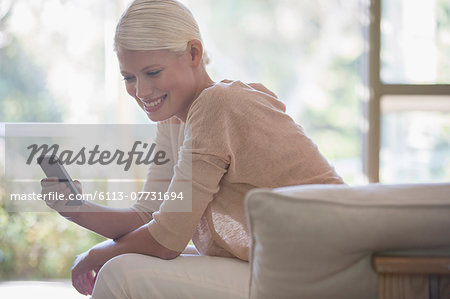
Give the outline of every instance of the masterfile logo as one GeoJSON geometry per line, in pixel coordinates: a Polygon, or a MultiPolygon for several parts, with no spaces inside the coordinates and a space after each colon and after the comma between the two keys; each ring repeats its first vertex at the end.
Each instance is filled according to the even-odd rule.
{"type": "MultiPolygon", "coordinates": [[[[189,156],[183,155],[190,160],[183,164],[182,174],[175,179],[173,169],[177,164],[178,150],[173,150],[173,145],[159,142],[156,137],[158,133],[156,124],[120,125],[26,124],[5,124],[5,147],[6,209],[10,211],[50,211],[43,201],[62,199],[60,194],[40,194],[41,189],[40,182],[46,175],[38,161],[40,157],[50,157],[48,164],[57,163],[51,159],[55,156],[59,165],[73,179],[79,180],[82,185],[82,192],[64,200],[85,200],[95,201],[101,204],[119,208],[128,207],[140,201],[144,202],[153,201],[161,204],[166,202],[166,211],[185,212],[191,211],[192,177],[192,163],[189,156]]],[[[163,127],[170,131],[185,130],[177,125],[163,127]]],[[[182,146],[189,147],[188,140],[182,146]]]]}
{"type": "Polygon", "coordinates": [[[167,159],[165,151],[160,150],[155,153],[153,159],[152,156],[156,146],[156,143],[152,143],[150,147],[147,142],[135,141],[131,150],[127,152],[117,149],[113,152],[106,150],[100,151],[100,145],[96,144],[92,150],[87,150],[86,147],[82,147],[77,153],[72,150],[64,150],[59,153],[59,144],[50,145],[46,144],[39,145],[33,144],[26,147],[31,150],[26,163],[29,165],[35,161],[37,157],[46,155],[59,156],[59,160],[64,164],[68,165],[73,164],[83,165],[85,164],[92,165],[96,164],[107,165],[115,162],[119,165],[125,164],[124,170],[128,171],[133,162],[134,157],[136,156],[135,164],[140,165],[142,164],[149,165],[154,162],[157,165],[163,165],[169,162],[171,160],[167,159]],[[140,145],[143,150],[138,150],[140,145]]]}

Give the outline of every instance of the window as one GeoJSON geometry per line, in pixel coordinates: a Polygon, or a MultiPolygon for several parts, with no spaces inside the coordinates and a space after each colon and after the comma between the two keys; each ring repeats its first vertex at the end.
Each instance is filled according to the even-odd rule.
{"type": "Polygon", "coordinates": [[[438,0],[428,1],[414,1],[398,0],[392,1],[372,0],[370,8],[372,19],[369,30],[370,41],[368,77],[366,77],[370,98],[365,110],[369,128],[365,144],[366,168],[370,182],[403,183],[450,181],[450,86],[450,2],[438,0]]]}
{"type": "Polygon", "coordinates": [[[325,156],[349,184],[358,184],[366,182],[362,169],[360,124],[361,120],[360,92],[362,83],[360,66],[364,47],[364,40],[361,33],[363,8],[360,0],[349,0],[343,1],[271,0],[265,1],[253,0],[220,1],[214,0],[183,0],[197,18],[211,61],[209,68],[214,80],[229,79],[239,79],[245,82],[259,81],[278,95],[279,99],[286,104],[288,114],[303,127],[325,156]]]}
{"type": "MultiPolygon", "coordinates": [[[[365,181],[362,173],[359,88],[361,84],[360,61],[364,42],[361,35],[361,0],[325,1],[271,0],[267,1],[247,0],[228,1],[206,0],[181,0],[192,10],[198,21],[212,62],[208,69],[214,80],[239,79],[245,82],[261,82],[277,94],[287,107],[287,112],[295,121],[303,126],[308,134],[348,183],[361,183],[365,181]]],[[[115,23],[128,1],[123,0],[109,1],[104,0],[88,1],[37,0],[33,2],[18,0],[10,3],[9,12],[2,20],[4,41],[1,49],[3,57],[10,61],[7,69],[12,73],[0,75],[2,81],[13,73],[16,79],[16,88],[0,90],[1,122],[14,121],[28,122],[39,121],[50,121],[74,123],[138,123],[149,122],[126,92],[120,79],[117,63],[112,47],[112,42],[115,23]]]]}
{"type": "Polygon", "coordinates": [[[381,98],[381,138],[380,161],[380,181],[385,182],[407,183],[445,181],[450,179],[450,96],[422,95],[386,95],[381,98]]]}
{"type": "MultiPolygon", "coordinates": [[[[198,21],[211,62],[208,69],[214,80],[239,79],[245,82],[262,82],[286,104],[288,114],[302,126],[347,183],[353,185],[367,182],[400,183],[450,181],[450,2],[446,0],[333,0],[319,1],[295,0],[180,0],[190,8],[198,21]]],[[[0,134],[2,122],[144,123],[149,121],[126,92],[120,77],[117,62],[112,47],[115,23],[129,0],[13,0],[2,0],[0,4],[0,134]]],[[[100,240],[96,236],[80,237],[85,231],[78,230],[62,218],[30,213],[19,217],[13,213],[8,214],[0,205],[0,240],[0,279],[16,277],[61,277],[69,275],[72,260],[67,258],[85,250],[100,240]],[[43,248],[41,244],[69,243],[71,238],[78,238],[77,247],[71,246],[56,252],[49,248],[43,248]],[[40,274],[29,271],[30,267],[40,274]]],[[[0,138],[0,181],[4,176],[4,140],[0,138]]],[[[4,195],[1,182],[0,195],[4,195]]]]}

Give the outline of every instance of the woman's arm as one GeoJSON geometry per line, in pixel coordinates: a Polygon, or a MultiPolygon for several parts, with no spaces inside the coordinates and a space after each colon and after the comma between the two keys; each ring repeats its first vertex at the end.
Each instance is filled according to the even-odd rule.
{"type": "Polygon", "coordinates": [[[63,217],[81,226],[99,234],[107,238],[113,239],[117,239],[126,234],[135,230],[144,224],[143,220],[139,217],[137,212],[130,208],[126,208],[122,209],[112,208],[100,205],[87,201],[86,200],[77,212],[59,212],[63,217]]]}
{"type": "Polygon", "coordinates": [[[156,241],[150,233],[148,229],[148,224],[144,224],[137,229],[115,240],[108,240],[95,246],[89,250],[89,257],[94,265],[102,265],[112,258],[119,255],[127,253],[135,253],[158,257],[164,259],[172,259],[178,256],[181,253],[169,249],[163,246],[156,241]]]}
{"type": "Polygon", "coordinates": [[[148,229],[148,224],[146,224],[116,240],[107,240],[95,246],[88,251],[78,256],[75,261],[72,270],[72,282],[74,287],[81,293],[85,295],[92,294],[92,291],[96,277],[92,274],[92,270],[96,272],[109,260],[116,256],[127,253],[135,253],[158,257],[164,259],[173,259],[181,253],[168,249],[161,245],[153,238],[148,229]]]}
{"type": "MultiPolygon", "coordinates": [[[[90,201],[83,201],[82,206],[66,206],[64,201],[46,201],[47,205],[58,212],[62,216],[69,220],[82,226],[107,238],[116,239],[136,229],[145,223],[138,214],[138,213],[131,208],[118,209],[97,204],[90,201]]],[[[67,199],[71,192],[67,186],[63,183],[59,182],[57,178],[46,178],[41,181],[42,189],[41,193],[46,194],[52,192],[63,194],[67,199]]],[[[81,194],[83,192],[79,181],[74,181],[81,194]]],[[[149,217],[148,221],[152,220],[150,214],[149,217]]]]}

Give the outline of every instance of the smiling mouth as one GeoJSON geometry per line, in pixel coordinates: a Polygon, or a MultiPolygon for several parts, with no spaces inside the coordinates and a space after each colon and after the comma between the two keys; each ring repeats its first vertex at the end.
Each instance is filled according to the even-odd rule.
{"type": "Polygon", "coordinates": [[[153,112],[158,110],[163,104],[167,97],[167,95],[165,95],[163,96],[158,98],[158,99],[146,102],[142,101],[145,111],[149,112],[153,112]]]}

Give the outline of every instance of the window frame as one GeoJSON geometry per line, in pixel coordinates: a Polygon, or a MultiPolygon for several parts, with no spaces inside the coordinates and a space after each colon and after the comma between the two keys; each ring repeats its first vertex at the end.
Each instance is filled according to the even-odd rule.
{"type": "Polygon", "coordinates": [[[367,6],[369,19],[368,25],[363,31],[369,46],[365,49],[365,62],[363,66],[363,81],[367,92],[363,99],[363,115],[366,125],[366,131],[363,127],[363,171],[370,183],[376,183],[380,182],[380,160],[381,138],[381,100],[384,96],[401,95],[411,96],[415,95],[428,96],[450,96],[450,84],[387,84],[382,82],[380,74],[381,70],[381,16],[382,0],[370,0],[367,6]]]}

